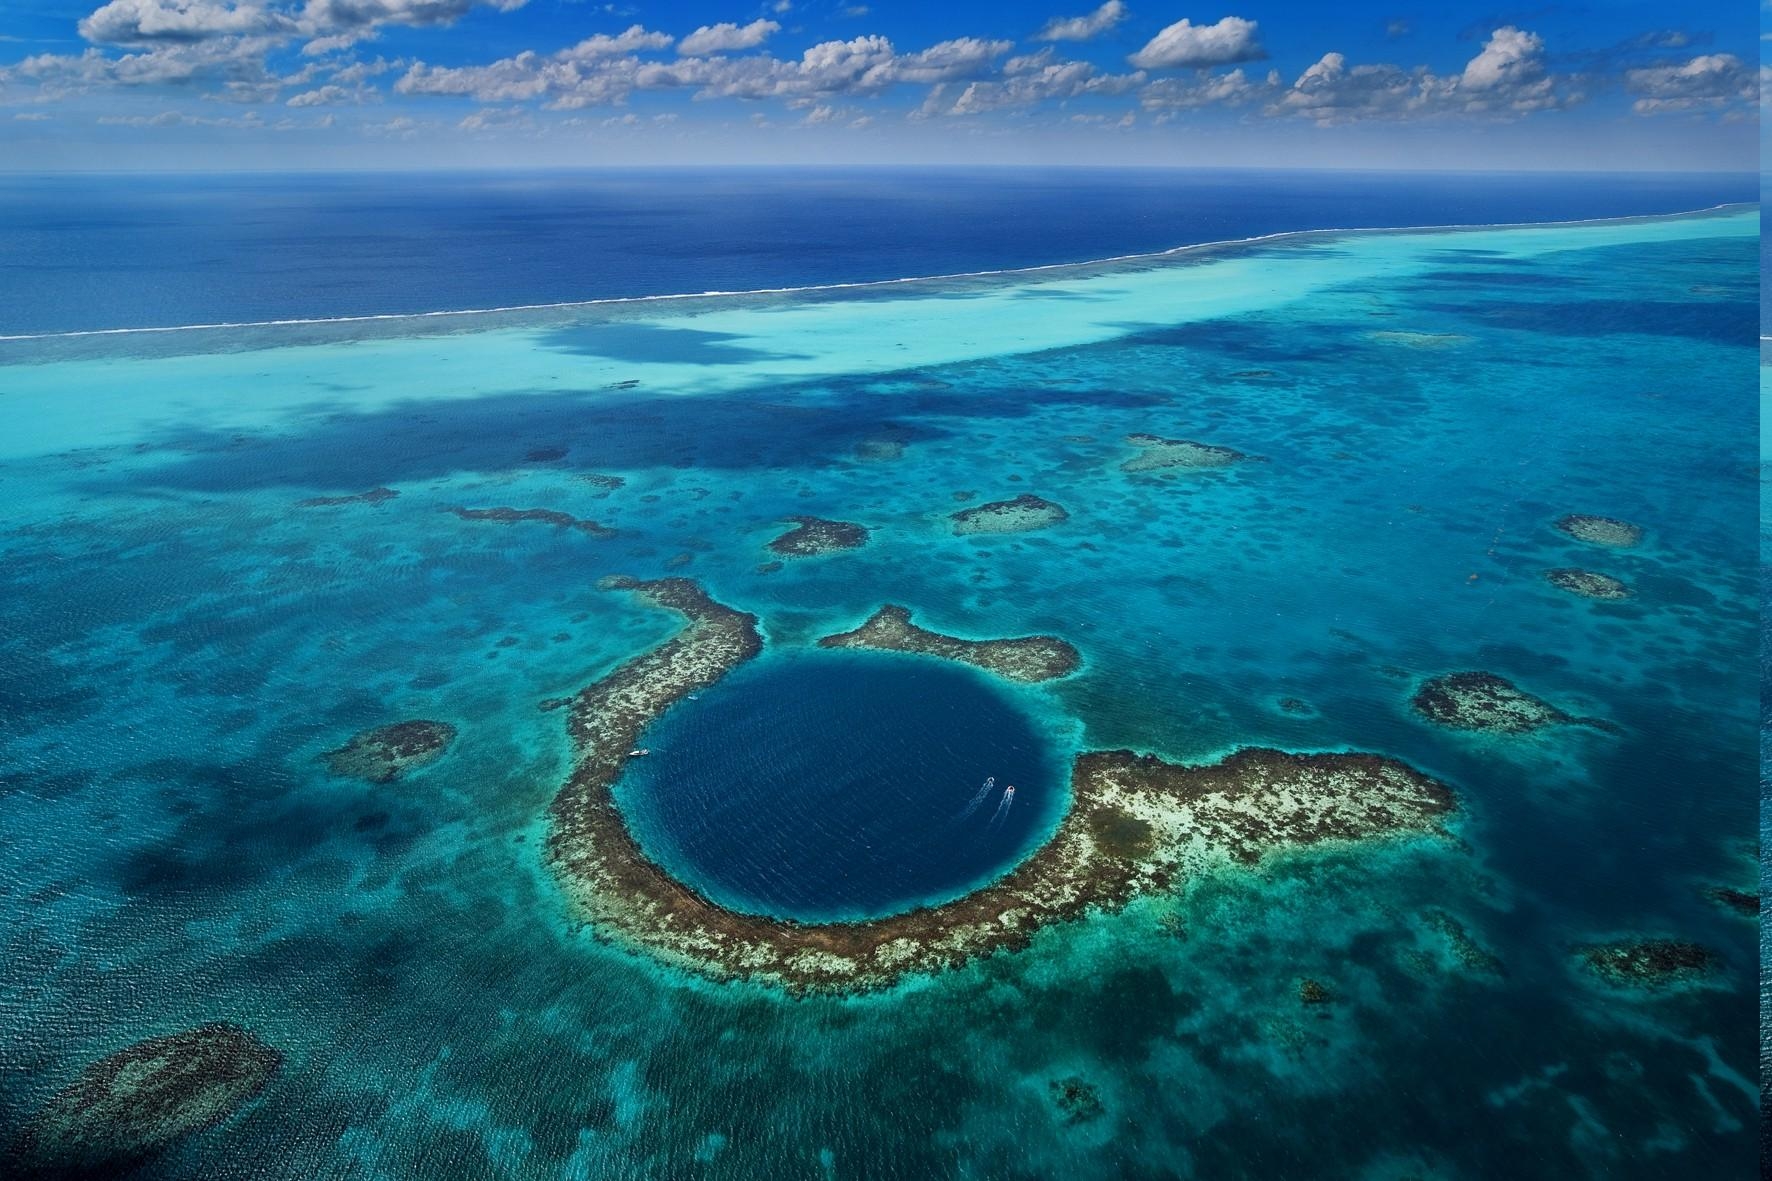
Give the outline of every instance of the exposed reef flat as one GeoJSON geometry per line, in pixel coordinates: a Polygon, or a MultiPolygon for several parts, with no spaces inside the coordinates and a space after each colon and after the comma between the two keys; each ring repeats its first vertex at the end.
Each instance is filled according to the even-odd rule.
{"type": "Polygon", "coordinates": [[[1213,765],[1185,766],[1126,751],[1085,753],[1072,766],[1072,806],[1051,839],[1004,879],[952,902],[865,922],[808,924],[727,910],[674,879],[642,853],[610,792],[642,727],[687,693],[711,685],[762,648],[753,616],[714,603],[693,581],[675,579],[652,583],[614,581],[686,616],[690,623],[669,640],[613,670],[572,698],[569,726],[577,763],[551,808],[550,859],[596,935],[717,979],[753,979],[796,991],[855,991],[886,986],[906,974],[939,971],[998,950],[1024,947],[1039,928],[1099,909],[1119,909],[1139,892],[1159,890],[1216,866],[1255,863],[1269,853],[1315,844],[1438,832],[1456,809],[1450,789],[1398,762],[1364,754],[1298,754],[1246,748],[1213,765]]]}
{"type": "Polygon", "coordinates": [[[399,493],[395,490],[384,487],[376,487],[360,493],[344,495],[314,497],[297,501],[297,507],[323,507],[340,506],[359,503],[376,505],[398,497],[399,493]]]}
{"type": "Polygon", "coordinates": [[[792,557],[813,556],[858,548],[866,544],[869,537],[869,529],[858,524],[803,515],[785,517],[794,527],[771,541],[767,547],[774,553],[792,557]]]}
{"type": "Polygon", "coordinates": [[[1574,568],[1560,568],[1547,571],[1545,577],[1553,585],[1565,591],[1584,597],[1606,600],[1619,600],[1631,597],[1632,591],[1623,581],[1605,574],[1574,568]]]}
{"type": "Polygon", "coordinates": [[[1152,434],[1137,433],[1126,436],[1126,442],[1139,449],[1139,453],[1121,463],[1120,470],[1131,473],[1173,469],[1205,469],[1224,468],[1248,461],[1253,458],[1234,449],[1185,440],[1166,439],[1152,434]]]}
{"type": "Polygon", "coordinates": [[[1426,681],[1411,700],[1415,710],[1430,721],[1449,728],[1504,733],[1524,733],[1554,725],[1581,725],[1612,732],[1617,728],[1602,719],[1576,717],[1524,691],[1500,676],[1481,671],[1449,674],[1426,681]]]}
{"type": "Polygon", "coordinates": [[[480,521],[492,521],[501,523],[540,522],[560,528],[573,529],[601,539],[613,538],[618,532],[593,520],[576,518],[564,512],[541,508],[519,509],[504,507],[477,509],[452,506],[448,511],[465,520],[480,521]]]}
{"type": "Polygon", "coordinates": [[[374,728],[357,734],[343,747],[327,752],[322,756],[333,773],[381,784],[392,782],[409,771],[432,762],[441,756],[456,737],[456,728],[448,723],[426,720],[411,720],[374,728]]]}
{"type": "Polygon", "coordinates": [[[1608,517],[1580,514],[1570,514],[1558,520],[1554,525],[1558,530],[1585,543],[1613,548],[1631,548],[1639,545],[1643,537],[1643,528],[1632,523],[1608,517]]]}
{"type": "Polygon", "coordinates": [[[975,534],[1021,532],[1045,528],[1068,520],[1069,514],[1062,506],[1033,495],[1024,493],[1010,500],[990,502],[951,514],[954,532],[958,534],[975,534]]]}
{"type": "Polygon", "coordinates": [[[7,1175],[33,1177],[118,1177],[183,1137],[219,1123],[260,1092],[282,1067],[282,1054],[231,1023],[215,1023],[137,1043],[92,1063],[71,1084],[54,1094],[28,1122],[6,1154],[11,1163],[7,1175]]]}
{"type": "Polygon", "coordinates": [[[1714,952],[1699,944],[1665,939],[1630,939],[1617,942],[1584,946],[1577,951],[1586,967],[1606,982],[1618,987],[1657,988],[1698,981],[1715,973],[1721,966],[1721,960],[1714,952]]]}
{"type": "Polygon", "coordinates": [[[857,629],[827,636],[817,641],[821,648],[866,648],[926,655],[972,664],[1012,680],[1033,683],[1069,675],[1082,663],[1076,648],[1056,636],[1043,635],[987,640],[967,640],[915,626],[908,608],[886,604],[857,629]]]}

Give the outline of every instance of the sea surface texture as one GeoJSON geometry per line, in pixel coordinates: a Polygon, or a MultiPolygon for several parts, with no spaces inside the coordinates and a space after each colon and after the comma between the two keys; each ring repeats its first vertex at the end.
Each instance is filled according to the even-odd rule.
{"type": "MultiPolygon", "coordinates": [[[[50,1174],[107,1135],[138,1178],[1527,1178],[1744,1177],[1757,1153],[1756,522],[1757,209],[1455,231],[1326,233],[996,276],[529,312],[0,341],[0,807],[0,1137],[50,1174]],[[1122,749],[1195,764],[1247,747],[1385,754],[1448,784],[1459,808],[1443,835],[1298,850],[1219,869],[1037,933],[1029,945],[851,995],[716,979],[600,937],[549,860],[550,808],[572,764],[571,698],[683,624],[608,577],[693,579],[717,603],[756,616],[761,654],[653,719],[613,794],[638,842],[684,889],[785,922],[869,917],[963,896],[1008,873],[1061,823],[1077,752],[1122,749]],[[1076,648],[1074,672],[1018,681],[953,659],[818,646],[894,603],[927,630],[969,639],[1052,636],[1076,648]],[[112,1104],[69,1114],[94,1065],[143,1041],[208,1029],[150,1050],[185,1062],[210,1107],[151,1129],[112,1104]],[[1562,711],[1530,733],[1452,729],[1411,705],[1430,678],[1490,672],[1562,711]],[[422,719],[453,740],[384,776],[349,753],[355,734],[422,719]],[[998,532],[954,515],[1026,495],[1060,508],[998,532]],[[800,517],[861,526],[818,554],[777,544],[800,517]],[[1636,525],[1633,546],[1593,544],[1557,527],[1573,513],[1636,525]],[[1578,569],[1618,580],[1625,597],[1588,597],[1546,576],[1578,569]]],[[[400,306],[267,306],[221,317],[188,292],[163,324],[445,309],[483,302],[409,290],[400,306]]],[[[11,336],[144,323],[100,292],[90,315],[0,321],[11,336]]],[[[673,291],[875,279],[808,264],[791,275],[737,274],[673,291]]]]}

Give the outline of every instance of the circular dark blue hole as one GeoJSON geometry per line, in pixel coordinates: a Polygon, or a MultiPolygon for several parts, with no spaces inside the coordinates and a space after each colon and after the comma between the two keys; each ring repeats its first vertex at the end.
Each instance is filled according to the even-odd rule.
{"type": "Polygon", "coordinates": [[[693,699],[681,702],[641,737],[651,755],[632,760],[614,795],[643,850],[668,871],[715,902],[738,910],[806,921],[857,920],[957,898],[999,876],[1032,850],[1050,828],[1063,797],[1063,756],[1017,702],[1015,691],[974,670],[929,659],[871,653],[800,652],[764,656],[693,699]]]}

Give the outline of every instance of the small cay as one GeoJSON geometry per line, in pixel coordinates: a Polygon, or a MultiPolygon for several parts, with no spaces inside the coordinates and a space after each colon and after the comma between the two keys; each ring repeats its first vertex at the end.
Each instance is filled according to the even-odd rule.
{"type": "Polygon", "coordinates": [[[772,540],[768,546],[770,552],[791,557],[806,557],[858,548],[868,543],[869,531],[866,527],[853,523],[800,515],[784,518],[794,525],[789,531],[772,540]]]}
{"type": "Polygon", "coordinates": [[[1062,506],[1025,492],[1011,500],[991,502],[951,514],[954,532],[961,535],[1018,532],[1036,530],[1056,525],[1068,520],[1069,514],[1062,506]]]}
{"type": "Polygon", "coordinates": [[[1045,635],[985,640],[964,639],[917,627],[908,608],[891,604],[883,606],[859,628],[819,639],[819,646],[829,648],[864,648],[921,654],[971,664],[1015,681],[1040,682],[1068,675],[1080,667],[1081,659],[1075,647],[1058,637],[1045,635]]]}

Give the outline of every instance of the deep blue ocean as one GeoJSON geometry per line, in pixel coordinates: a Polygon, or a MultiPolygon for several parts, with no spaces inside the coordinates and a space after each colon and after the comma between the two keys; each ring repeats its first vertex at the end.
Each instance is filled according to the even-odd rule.
{"type": "Polygon", "coordinates": [[[1752,175],[1514,175],[1004,168],[982,172],[940,169],[843,171],[659,170],[501,174],[0,177],[0,334],[454,310],[620,297],[844,283],[1082,261],[1301,229],[1540,221],[1677,212],[1758,198],[1752,175]]]}
{"type": "Polygon", "coordinates": [[[1757,986],[1756,683],[1758,208],[1652,217],[1758,198],[1754,177],[1382,177],[1352,173],[932,172],[8,179],[0,183],[0,336],[233,321],[230,330],[0,341],[0,1149],[0,1172],[158,1181],[650,1178],[1071,1179],[1719,1178],[1748,1175],[1755,1159],[1757,986]],[[613,803],[662,874],[728,907],[811,923],[937,904],[1011,871],[1066,814],[1072,756],[1115,748],[1204,764],[1244,746],[1381,753],[1445,781],[1460,803],[1448,837],[1309,847],[1248,864],[1208,860],[1124,909],[1045,928],[1027,945],[861,995],[805,995],[707,976],[599,932],[547,858],[551,806],[577,759],[562,702],[670,638],[683,621],[602,580],[684,578],[757,621],[762,654],[647,725],[613,803]],[[930,283],[297,328],[260,323],[1041,267],[1302,228],[1551,220],[1567,226],[1298,236],[1231,249],[930,283]],[[1026,684],[932,657],[820,648],[889,603],[955,637],[1062,636],[1082,662],[1062,679],[1026,684]],[[1471,669],[1494,673],[1596,725],[1490,735],[1436,727],[1409,705],[1424,679],[1471,669]],[[327,756],[367,729],[422,718],[455,728],[442,756],[383,783],[336,773],[327,756]],[[152,1105],[82,1105],[95,1062],[180,1034],[191,1074],[152,1105]],[[1582,949],[1644,940],[1705,948],[1702,970],[1632,986],[1595,973],[1582,949]],[[962,532],[954,512],[1031,493],[1067,511],[1030,532],[962,532]],[[188,1037],[220,1021],[247,1031],[277,1062],[250,1088],[188,1037]],[[1224,469],[1128,469],[1148,434],[1233,449],[1249,459],[1224,469]],[[786,558],[769,544],[805,514],[865,526],[859,548],[786,558]],[[1613,550],[1558,531],[1571,512],[1631,521],[1641,542],[1613,550]],[[1623,580],[1627,599],[1577,598],[1545,577],[1574,566],[1623,580]]]}

